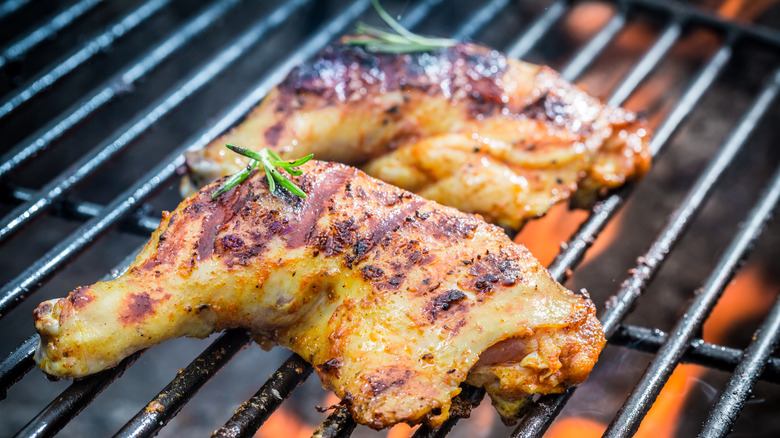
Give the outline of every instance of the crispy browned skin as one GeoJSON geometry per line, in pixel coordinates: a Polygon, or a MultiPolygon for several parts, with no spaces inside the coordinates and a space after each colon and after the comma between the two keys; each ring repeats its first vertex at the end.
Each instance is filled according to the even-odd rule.
{"type": "Polygon", "coordinates": [[[506,58],[503,54],[475,44],[466,43],[433,52],[398,55],[368,53],[361,48],[340,44],[330,45],[309,62],[293,70],[238,127],[201,150],[187,153],[190,176],[183,185],[186,195],[217,177],[237,172],[246,162],[223,146],[228,143],[259,149],[269,147],[287,159],[314,153],[316,158],[361,166],[368,173],[383,180],[462,211],[478,213],[491,222],[515,230],[527,219],[543,215],[554,203],[574,197],[579,205],[586,205],[600,189],[616,187],[645,173],[650,163],[648,128],[633,113],[604,105],[546,67],[506,58]]]}
{"type": "Polygon", "coordinates": [[[399,422],[439,424],[448,417],[451,401],[464,381],[485,387],[503,415],[510,419],[529,394],[559,392],[586,379],[605,341],[591,301],[557,284],[525,248],[512,242],[500,228],[372,178],[349,166],[316,161],[305,164],[303,176],[292,178],[309,196],[303,200],[282,189],[269,195],[266,180],[257,174],[214,201],[210,198],[217,185],[207,186],[167,215],[128,271],[117,279],[76,289],[66,298],[41,303],[34,315],[41,342],[35,356],[42,369],[57,377],[79,377],[110,367],[136,351],[178,336],[204,337],[215,331],[237,327],[247,328],[263,346],[278,344],[291,349],[313,364],[325,387],[346,401],[356,421],[379,429],[399,422]]]}

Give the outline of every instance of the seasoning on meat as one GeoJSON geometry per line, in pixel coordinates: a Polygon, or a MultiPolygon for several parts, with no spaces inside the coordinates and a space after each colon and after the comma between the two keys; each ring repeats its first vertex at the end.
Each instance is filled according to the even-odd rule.
{"type": "Polygon", "coordinates": [[[367,176],[359,170],[341,164],[311,161],[290,179],[309,196],[303,199],[280,188],[271,194],[264,174],[255,170],[246,181],[213,200],[212,195],[224,179],[187,198],[173,213],[165,213],[161,224],[127,272],[116,279],[76,289],[68,298],[43,302],[35,312],[36,327],[42,338],[34,358],[47,373],[57,377],[77,378],[111,367],[134,352],[179,336],[202,337],[229,328],[245,327],[262,346],[283,345],[313,364],[323,383],[345,401],[356,421],[378,429],[401,422],[439,425],[448,417],[452,398],[460,392],[460,383],[484,386],[503,416],[510,422],[530,394],[558,393],[586,379],[605,342],[592,302],[556,283],[524,247],[512,242],[500,228],[367,176]]]}
{"type": "Polygon", "coordinates": [[[511,59],[497,51],[470,42],[427,52],[399,54],[375,53],[347,44],[337,43],[324,49],[312,60],[296,68],[252,111],[244,122],[203,149],[187,152],[189,175],[181,189],[187,195],[219,177],[234,173],[246,165],[246,160],[224,151],[224,143],[238,144],[258,150],[267,147],[286,159],[314,153],[317,158],[359,166],[371,175],[435,201],[483,216],[486,220],[510,229],[519,229],[527,219],[543,215],[554,203],[569,199],[577,206],[587,206],[601,190],[617,187],[644,174],[650,165],[649,128],[630,111],[605,105],[567,81],[550,68],[511,59]]]}

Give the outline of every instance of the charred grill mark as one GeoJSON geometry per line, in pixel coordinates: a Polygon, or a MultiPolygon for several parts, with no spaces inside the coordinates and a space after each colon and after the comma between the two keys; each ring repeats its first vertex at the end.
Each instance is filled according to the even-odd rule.
{"type": "Polygon", "coordinates": [[[231,235],[226,235],[221,238],[220,241],[223,251],[237,251],[241,250],[245,248],[245,244],[243,240],[239,236],[231,235]]]}
{"type": "Polygon", "coordinates": [[[154,314],[158,304],[164,300],[169,298],[171,294],[167,294],[160,298],[154,298],[147,292],[141,292],[137,293],[131,293],[124,296],[122,300],[122,306],[120,310],[119,319],[120,323],[124,326],[141,323],[148,317],[154,314]]]}
{"type": "Polygon", "coordinates": [[[453,216],[443,211],[434,210],[434,220],[430,221],[427,220],[428,216],[417,216],[417,218],[422,224],[422,231],[428,235],[440,240],[446,240],[452,242],[472,238],[478,226],[478,222],[471,217],[457,216],[453,216]]]}
{"type": "Polygon", "coordinates": [[[419,209],[426,201],[415,199],[402,208],[392,213],[388,216],[381,217],[375,216],[373,220],[369,221],[368,226],[372,231],[367,239],[361,240],[359,245],[356,244],[355,253],[359,260],[365,254],[375,247],[379,243],[382,238],[395,231],[400,227],[404,220],[419,209]]]}
{"type": "Polygon", "coordinates": [[[465,309],[465,306],[459,303],[467,297],[463,292],[456,289],[452,289],[442,293],[432,298],[425,306],[423,310],[423,313],[430,323],[434,323],[440,314],[444,313],[450,310],[454,312],[465,309]]]}
{"type": "Polygon", "coordinates": [[[277,146],[281,134],[284,128],[285,123],[285,119],[283,117],[281,120],[267,129],[264,134],[264,138],[269,146],[277,146]]]}
{"type": "Polygon", "coordinates": [[[503,251],[497,255],[488,251],[485,256],[478,256],[473,265],[468,269],[468,273],[472,278],[465,282],[471,289],[481,293],[489,293],[493,291],[497,285],[506,287],[515,285],[521,278],[521,272],[519,262],[503,251]]]}
{"type": "MultiPolygon", "coordinates": [[[[283,95],[316,95],[322,98],[325,104],[361,99],[364,95],[372,95],[376,91],[390,92],[408,90],[419,90],[430,95],[440,95],[452,101],[469,99],[475,104],[471,114],[485,114],[481,111],[493,112],[497,108],[505,105],[507,99],[500,84],[500,79],[507,69],[507,59],[502,53],[469,43],[463,43],[453,47],[434,51],[399,55],[370,53],[360,47],[341,44],[334,44],[324,49],[311,61],[293,70],[279,87],[283,95]]],[[[393,105],[385,112],[392,116],[400,109],[393,105]]]]}
{"type": "Polygon", "coordinates": [[[378,370],[372,374],[364,376],[364,378],[367,383],[363,388],[369,390],[373,396],[377,396],[393,387],[402,386],[414,376],[414,371],[395,366],[390,367],[378,370]]]}
{"type": "Polygon", "coordinates": [[[228,235],[221,238],[219,248],[220,260],[229,268],[237,264],[241,266],[246,266],[250,264],[252,259],[263,253],[266,248],[267,235],[261,232],[249,231],[247,234],[248,242],[238,236],[228,235]]]}
{"type": "Polygon", "coordinates": [[[198,241],[198,251],[197,260],[201,261],[208,258],[214,253],[216,237],[217,234],[225,225],[226,220],[229,216],[225,208],[215,208],[211,214],[209,214],[204,218],[200,237],[198,241]]]}
{"type": "Polygon", "coordinates": [[[364,280],[369,281],[373,281],[375,282],[383,279],[385,276],[384,270],[379,267],[372,265],[365,265],[360,271],[362,276],[364,280]]]}
{"type": "Polygon", "coordinates": [[[306,191],[308,196],[304,201],[303,208],[299,215],[297,231],[290,234],[287,243],[288,248],[297,248],[307,243],[312,236],[313,231],[327,204],[332,201],[333,197],[344,185],[345,181],[354,176],[356,171],[343,166],[334,166],[323,173],[313,187],[306,191]]]}
{"type": "Polygon", "coordinates": [[[357,238],[358,226],[352,217],[342,221],[338,221],[329,227],[327,231],[318,234],[312,238],[313,242],[313,246],[326,256],[335,256],[341,254],[354,247],[357,238]]]}
{"type": "Polygon", "coordinates": [[[79,287],[69,294],[68,299],[71,303],[74,308],[79,309],[83,308],[88,304],[95,299],[95,295],[91,291],[91,287],[79,287]]]}

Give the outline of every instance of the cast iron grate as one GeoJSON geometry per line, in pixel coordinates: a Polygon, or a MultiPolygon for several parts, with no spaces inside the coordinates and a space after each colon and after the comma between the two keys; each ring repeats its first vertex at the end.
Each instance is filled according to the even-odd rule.
{"type": "MultiPolygon", "coordinates": [[[[0,172],[3,208],[0,223],[0,243],[7,249],[39,218],[52,214],[81,224],[65,238],[4,284],[0,292],[0,319],[7,316],[81,254],[116,228],[147,237],[159,222],[144,203],[176,178],[185,149],[202,146],[238,122],[286,73],[371,12],[369,0],[327,3],[336,12],[316,22],[299,42],[272,65],[253,86],[201,130],[191,127],[187,139],[166,152],[166,156],[106,203],[82,200],[74,193],[140,139],[154,131],[193,96],[210,86],[255,48],[306,13],[312,15],[312,0],[292,0],[266,9],[241,31],[234,31],[214,55],[169,80],[166,90],[148,106],[130,115],[109,139],[80,154],[60,173],[37,186],[20,185],[13,177],[36,157],[44,160],[57,143],[68,139],[82,124],[104,112],[196,40],[245,5],[241,0],[213,0],[166,28],[168,33],[127,60],[102,85],[80,89],[75,103],[3,147],[0,172]]],[[[700,328],[728,282],[760,234],[780,196],[780,172],[775,175],[692,302],[671,333],[621,323],[712,193],[717,183],[775,103],[780,86],[780,67],[767,75],[762,89],[697,181],[631,271],[600,318],[611,343],[653,353],[655,358],[608,428],[605,436],[618,437],[633,434],[678,362],[694,363],[734,373],[702,429],[702,436],[723,436],[730,430],[757,380],[780,382],[780,360],[770,357],[780,326],[780,304],[774,306],[747,350],[710,345],[700,339],[700,328]]],[[[706,28],[720,37],[720,46],[698,72],[657,129],[651,146],[654,157],[664,150],[731,60],[738,45],[753,44],[780,50],[780,31],[727,21],[685,4],[646,0],[615,0],[616,13],[560,70],[567,79],[576,80],[637,15],[649,14],[664,23],[658,37],[606,100],[613,105],[622,105],[657,67],[686,33],[706,28]]],[[[68,76],[121,49],[125,38],[172,10],[175,0],[129,1],[105,29],[79,41],[66,55],[50,54],[51,64],[17,84],[9,82],[0,101],[0,123],[13,124],[39,100],[71,88],[68,76]]],[[[154,436],[201,388],[252,339],[243,331],[228,331],[218,338],[152,400],[157,409],[141,409],[116,436],[154,436]]],[[[250,436],[311,373],[311,366],[293,354],[215,435],[220,436],[250,436]]],[[[80,0],[25,29],[0,48],[0,68],[7,76],[55,37],[78,30],[85,18],[107,6],[98,0],[80,0]]],[[[138,359],[141,351],[106,372],[74,382],[17,433],[21,436],[53,436],[138,359]]],[[[605,197],[593,207],[587,219],[548,268],[557,281],[566,281],[597,237],[636,188],[628,186],[605,197]]],[[[554,0],[503,49],[509,56],[523,58],[546,38],[577,1],[554,0]]],[[[572,395],[573,390],[561,395],[541,397],[511,435],[518,437],[541,436],[572,395]]],[[[2,396],[33,367],[32,354],[37,338],[34,334],[0,361],[0,392],[2,396]]],[[[514,5],[507,0],[491,0],[472,11],[465,20],[450,25],[453,37],[471,39],[514,5]]],[[[444,12],[442,0],[425,0],[405,7],[402,23],[418,29],[427,19],[444,12]]],[[[319,436],[349,436],[356,424],[337,408],[314,433],[319,436]]],[[[10,20],[30,6],[25,0],[11,0],[0,4],[0,20],[10,20]]],[[[464,409],[482,400],[483,390],[467,387],[458,398],[464,409]]],[[[414,436],[444,436],[459,419],[454,415],[439,431],[420,428],[414,436]]]]}

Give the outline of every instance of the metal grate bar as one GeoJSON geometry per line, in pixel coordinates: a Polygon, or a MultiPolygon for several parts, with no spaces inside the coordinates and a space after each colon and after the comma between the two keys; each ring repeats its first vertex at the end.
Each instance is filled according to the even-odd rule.
{"type": "Polygon", "coordinates": [[[0,120],[14,110],[80,66],[87,62],[96,55],[112,46],[115,41],[134,29],[155,13],[169,4],[171,0],[150,0],[145,3],[122,18],[116,23],[111,24],[106,31],[88,41],[75,53],[36,79],[32,80],[30,84],[0,105],[0,120]]]}
{"type": "MultiPolygon", "coordinates": [[[[572,239],[565,245],[565,249],[557,255],[555,259],[548,269],[554,278],[559,281],[564,281],[568,277],[567,270],[577,265],[600,232],[622,204],[632,188],[628,186],[596,204],[589,218],[585,221],[572,239]]],[[[728,44],[722,46],[695,78],[673,110],[656,131],[650,145],[651,152],[655,158],[667,144],[671,136],[694,109],[703,95],[709,88],[728,62],[732,54],[732,46],[728,44]]]]}
{"type": "MultiPolygon", "coordinates": [[[[774,176],[770,185],[754,208],[749,213],[747,221],[732,241],[709,278],[700,290],[696,292],[694,300],[685,311],[687,317],[680,320],[624,404],[605,432],[605,437],[620,437],[632,435],[638,428],[641,421],[679,361],[687,346],[693,338],[695,331],[699,329],[716,302],[741,261],[757,238],[780,197],[780,168],[774,176]]],[[[776,91],[780,84],[780,69],[775,74],[773,84],[776,91]]]]}
{"type": "Polygon", "coordinates": [[[728,34],[736,32],[755,41],[776,46],[780,46],[780,33],[776,30],[752,23],[748,26],[732,21],[725,20],[721,17],[717,15],[698,8],[687,5],[681,2],[675,2],[651,0],[611,0],[614,2],[624,2],[636,6],[640,6],[646,9],[660,11],[680,17],[685,17],[691,22],[708,27],[723,33],[728,34]]]}
{"type": "MultiPolygon", "coordinates": [[[[368,0],[359,0],[354,3],[339,17],[314,36],[298,51],[289,57],[270,74],[263,79],[253,91],[215,124],[206,130],[195,135],[193,142],[176,149],[170,154],[171,159],[165,160],[149,172],[134,186],[127,189],[105,208],[103,214],[87,222],[0,290],[0,318],[29,294],[38,288],[69,260],[83,250],[95,239],[107,231],[142,202],[176,173],[177,168],[184,164],[183,152],[187,149],[201,147],[215,138],[234,124],[253,107],[252,102],[256,102],[284,76],[289,69],[312,55],[368,6],[368,0]]],[[[282,7],[268,17],[266,22],[269,26],[282,21],[288,10],[282,7]]],[[[294,3],[288,3],[284,6],[289,6],[294,3]]]]}
{"type": "Polygon", "coordinates": [[[138,61],[108,80],[105,87],[91,96],[74,105],[73,109],[60,119],[51,122],[7,153],[0,160],[0,179],[4,176],[46,149],[55,141],[88,117],[135,85],[140,80],[184,46],[192,38],[205,30],[222,18],[229,9],[237,4],[239,0],[221,0],[185,24],[176,29],[169,38],[140,56],[138,61]]]}
{"type": "Polygon", "coordinates": [[[762,325],[754,334],[753,341],[745,351],[744,358],[734,372],[727,386],[723,389],[719,398],[699,435],[701,437],[724,437],[732,430],[736,418],[740,414],[758,379],[767,367],[770,356],[776,348],[780,331],[780,299],[778,299],[762,325]]]}
{"type": "MultiPolygon", "coordinates": [[[[616,212],[630,192],[631,187],[628,186],[595,205],[590,216],[581,226],[575,235],[565,246],[563,251],[559,253],[548,269],[555,279],[562,282],[568,277],[567,271],[580,262],[585,252],[589,248],[603,228],[616,212]]],[[[664,146],[671,136],[693,110],[704,93],[709,88],[731,57],[732,49],[730,45],[724,45],[713,57],[697,76],[676,106],[655,134],[650,147],[655,157],[664,146]]],[[[539,402],[532,406],[513,433],[513,437],[539,437],[547,428],[552,420],[563,407],[574,390],[570,390],[562,395],[543,397],[539,402]]]]}
{"type": "Polygon", "coordinates": [[[0,53],[0,68],[11,62],[19,60],[41,42],[52,37],[61,30],[66,27],[104,0],[82,0],[57,15],[40,27],[15,43],[4,49],[0,53]]]}
{"type": "MultiPolygon", "coordinates": [[[[57,264],[79,251],[92,239],[124,215],[138,203],[144,200],[158,187],[175,175],[176,168],[183,164],[182,152],[186,149],[203,146],[211,141],[235,123],[254,106],[252,102],[257,102],[258,96],[263,96],[294,66],[311,56],[341,31],[368,7],[369,0],[358,0],[350,6],[338,17],[314,35],[270,74],[261,80],[250,95],[244,99],[210,128],[193,136],[195,140],[171,153],[175,158],[160,164],[141,179],[138,185],[127,190],[103,210],[107,213],[92,220],[71,234],[69,238],[51,252],[52,263],[57,264]]],[[[43,412],[30,423],[40,423],[39,417],[51,417],[50,413],[43,412]]],[[[437,0],[429,0],[425,5],[436,4],[437,0]]],[[[36,263],[42,264],[47,255],[36,263]]],[[[0,301],[0,309],[7,299],[0,301]]],[[[92,400],[84,398],[82,404],[92,400]]]]}
{"type": "Polygon", "coordinates": [[[31,1],[29,0],[9,0],[0,5],[0,19],[2,19],[16,11],[31,1]]]}
{"type": "MultiPolygon", "coordinates": [[[[745,352],[744,350],[736,349],[708,343],[699,338],[691,341],[681,359],[682,363],[696,364],[731,373],[736,369],[745,352]]],[[[667,334],[660,330],[620,324],[609,340],[611,345],[623,346],[640,351],[655,354],[667,340],[667,334]]],[[[755,374],[760,379],[774,383],[780,383],[780,358],[771,357],[767,361],[765,371],[755,374]]]]}
{"type": "Polygon", "coordinates": [[[780,90],[780,69],[773,79],[764,89],[729,137],[724,145],[699,178],[680,206],[672,215],[662,231],[646,253],[638,259],[639,263],[632,271],[632,276],[624,281],[613,304],[602,316],[602,320],[605,332],[609,338],[616,328],[618,323],[628,312],[632,304],[639,296],[665,260],[665,256],[673,247],[690,224],[704,202],[714,190],[714,186],[733,159],[745,144],[769,108],[780,90]]]}
{"type": "Polygon", "coordinates": [[[228,438],[251,437],[267,419],[313,371],[312,366],[298,355],[293,354],[282,365],[249,400],[245,402],[236,410],[234,415],[218,430],[211,436],[214,438],[228,438]]]}
{"type": "Polygon", "coordinates": [[[138,352],[126,358],[115,367],[99,373],[75,381],[14,436],[20,438],[40,438],[53,436],[66,425],[68,420],[74,417],[105,388],[124,373],[140,356],[142,352],[138,352]]]}
{"type": "Polygon", "coordinates": [[[531,26],[512,43],[506,52],[507,56],[511,58],[522,58],[533,48],[561,17],[567,8],[568,0],[558,0],[553,4],[539,17],[535,20],[531,26]]]}
{"type": "Polygon", "coordinates": [[[629,74],[613,92],[607,101],[607,105],[620,106],[624,102],[658,64],[676,42],[682,33],[683,23],[678,21],[672,21],[665,29],[655,43],[637,64],[629,74]]]}
{"type": "Polygon", "coordinates": [[[492,0],[485,5],[473,15],[471,19],[464,24],[460,28],[452,37],[454,40],[463,41],[470,38],[496,16],[499,12],[505,8],[508,3],[508,0],[492,0]]]}
{"type": "MultiPolygon", "coordinates": [[[[148,174],[148,179],[140,185],[127,190],[105,210],[105,216],[96,218],[88,222],[77,231],[50,251],[21,274],[12,280],[0,290],[0,318],[29,294],[40,286],[68,261],[135,207],[165,180],[173,175],[177,166],[183,165],[183,158],[180,154],[186,149],[181,147],[173,154],[175,158],[158,166],[148,174]]],[[[222,70],[227,65],[223,63],[244,53],[245,45],[252,39],[259,38],[272,28],[282,23],[303,1],[287,3],[262,20],[236,42],[210,62],[207,68],[186,82],[192,86],[180,90],[182,94],[186,94],[194,87],[199,87],[216,74],[214,70],[222,70]]],[[[60,197],[61,193],[50,191],[50,196],[39,201],[36,206],[49,198],[60,197]]],[[[144,119],[153,119],[159,112],[151,112],[144,119]]],[[[90,172],[88,168],[78,173],[90,172]]],[[[124,140],[123,136],[118,141],[124,140]]]]}
{"type": "MultiPolygon", "coordinates": [[[[83,222],[96,217],[101,213],[104,207],[98,204],[79,200],[74,198],[66,197],[57,206],[56,211],[57,215],[69,219],[78,220],[83,222]]],[[[156,229],[160,222],[159,217],[154,217],[147,215],[147,210],[143,207],[135,211],[135,214],[122,221],[120,225],[120,229],[131,232],[143,237],[148,237],[156,229]]],[[[36,192],[26,189],[17,188],[15,189],[9,189],[10,193],[10,199],[15,202],[22,202],[29,201],[34,198],[36,192]]]]}
{"type": "Polygon", "coordinates": [[[579,51],[575,57],[568,62],[561,72],[562,77],[567,80],[572,81],[580,75],[596,58],[616,35],[625,26],[626,18],[623,12],[618,12],[588,43],[588,44],[579,51]]]}
{"type": "MultiPolygon", "coordinates": [[[[40,338],[37,333],[32,335],[0,362],[0,399],[4,398],[6,391],[34,367],[34,354],[40,338]]],[[[106,281],[118,277],[120,273],[126,271],[128,267],[135,259],[135,255],[143,248],[139,246],[138,250],[132,253],[126,257],[103,277],[100,281],[106,281]]],[[[60,410],[59,414],[65,414],[65,412],[60,410]]]]}
{"type": "Polygon", "coordinates": [[[473,407],[478,406],[484,397],[486,391],[482,388],[478,388],[464,384],[462,387],[462,391],[453,401],[453,405],[450,409],[452,413],[450,418],[443,423],[439,429],[433,430],[424,425],[419,427],[412,438],[430,438],[443,437],[447,435],[455,425],[460,418],[468,417],[473,407]]]}
{"type": "Polygon", "coordinates": [[[36,334],[31,336],[4,358],[0,363],[0,400],[6,399],[7,390],[25,375],[34,366],[33,355],[36,346],[40,337],[36,334]]]}
{"type": "Polygon", "coordinates": [[[236,40],[188,77],[181,86],[176,88],[160,99],[146,112],[129,123],[127,128],[120,128],[121,133],[107,144],[97,146],[78,160],[70,167],[44,186],[36,200],[25,203],[17,207],[0,221],[0,243],[50,208],[76,185],[98,170],[103,164],[123,150],[137,138],[143,134],[192,95],[208,84],[210,80],[226,70],[230,65],[244,55],[270,31],[278,27],[291,16],[297,9],[310,0],[294,0],[285,3],[269,16],[261,19],[236,40]]]}
{"type": "Polygon", "coordinates": [[[250,344],[251,338],[245,330],[231,330],[224,333],[205,350],[189,365],[182,371],[155,397],[130,420],[114,437],[151,437],[156,435],[163,426],[178,413],[181,409],[199,390],[214,375],[241,350],[250,344]]]}
{"type": "Polygon", "coordinates": [[[337,405],[333,411],[313,433],[312,438],[320,438],[337,437],[350,436],[356,425],[347,408],[343,405],[337,405]]]}

